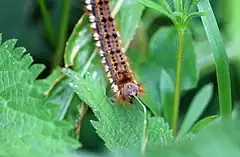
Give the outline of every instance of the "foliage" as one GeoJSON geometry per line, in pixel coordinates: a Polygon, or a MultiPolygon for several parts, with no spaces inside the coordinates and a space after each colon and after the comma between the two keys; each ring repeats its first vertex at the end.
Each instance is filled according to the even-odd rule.
{"type": "MultiPolygon", "coordinates": [[[[25,48],[15,47],[16,43],[15,39],[3,42],[0,35],[0,156],[40,156],[62,156],[66,157],[89,156],[160,156],[207,156],[239,156],[239,130],[237,116],[232,118],[232,103],[236,106],[239,101],[239,90],[233,85],[231,91],[230,73],[228,60],[234,60],[234,66],[239,67],[239,54],[229,52],[237,48],[231,46],[235,41],[234,37],[226,37],[227,31],[218,26],[219,19],[217,13],[213,12],[216,2],[207,0],[112,0],[110,6],[116,13],[116,19],[123,45],[137,79],[144,87],[144,92],[142,97],[136,99],[133,105],[116,102],[111,92],[96,48],[94,44],[87,14],[83,13],[75,25],[69,38],[67,39],[68,26],[71,21],[71,9],[76,2],[67,0],[63,2],[57,1],[59,13],[59,23],[54,23],[56,12],[52,13],[49,9],[49,1],[39,0],[38,4],[42,15],[46,38],[55,52],[51,61],[51,74],[45,75],[45,79],[37,79],[45,67],[41,64],[34,64],[31,56],[27,54],[25,48]],[[85,153],[86,144],[81,149],[81,143],[104,144],[107,148],[96,154],[85,153]],[[207,80],[209,74],[216,67],[217,82],[207,80]],[[58,67],[62,65],[66,68],[58,67]],[[89,127],[86,122],[93,127],[89,127]],[[225,40],[229,41],[224,44],[225,40]]],[[[240,77],[239,69],[236,68],[236,80],[232,81],[236,87],[240,77]]],[[[231,27],[238,27],[239,21],[235,14],[231,27]]],[[[238,12],[235,7],[234,14],[238,12]]],[[[240,112],[236,109],[236,115],[240,112]]],[[[231,74],[231,79],[235,77],[231,74]]]]}
{"type": "MultiPolygon", "coordinates": [[[[82,100],[88,104],[93,110],[95,114],[99,120],[98,122],[94,121],[92,122],[98,133],[104,140],[107,146],[112,149],[129,149],[133,148],[135,149],[140,148],[140,142],[142,137],[143,119],[143,113],[141,113],[138,106],[122,106],[119,104],[111,102],[105,95],[106,91],[99,81],[94,81],[90,76],[85,79],[68,69],[64,72],[73,79],[71,85],[82,100]]],[[[149,124],[148,129],[148,147],[152,149],[159,147],[164,144],[171,142],[172,137],[171,132],[168,126],[163,119],[159,118],[154,118],[148,117],[149,124]]]]}
{"type": "Polygon", "coordinates": [[[0,144],[1,150],[0,152],[1,156],[33,156],[51,156],[59,153],[63,153],[78,147],[80,145],[75,140],[67,135],[72,126],[68,123],[64,121],[55,122],[52,120],[54,111],[53,104],[48,103],[47,98],[42,92],[41,81],[35,81],[36,78],[43,69],[44,65],[34,64],[32,66],[32,59],[29,54],[25,54],[25,49],[20,47],[15,49],[16,40],[9,40],[1,44],[0,48],[1,62],[0,70],[1,80],[1,94],[0,117],[1,117],[0,124],[0,144]]]}

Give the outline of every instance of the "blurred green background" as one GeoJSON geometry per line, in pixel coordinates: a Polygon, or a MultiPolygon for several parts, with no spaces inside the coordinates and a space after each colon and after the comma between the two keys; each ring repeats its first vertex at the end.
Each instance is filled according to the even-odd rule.
{"type": "MultiPolygon", "coordinates": [[[[42,15],[37,0],[0,0],[0,30],[3,34],[4,40],[14,38],[18,39],[18,46],[24,46],[33,57],[35,62],[44,64],[47,67],[40,77],[43,78],[47,77],[53,69],[53,57],[56,52],[56,46],[50,42],[44,24],[42,15]]],[[[199,17],[191,21],[189,28],[191,31],[193,38],[193,45],[196,55],[197,68],[199,71],[199,79],[196,88],[188,90],[181,96],[180,117],[184,116],[193,98],[199,90],[200,88],[209,83],[212,83],[214,91],[210,102],[201,117],[202,118],[218,113],[219,109],[218,100],[217,83],[213,56],[208,46],[206,39],[205,33],[199,17]]],[[[224,40],[229,58],[232,86],[232,94],[234,109],[237,109],[239,105],[240,93],[239,89],[240,79],[240,55],[236,52],[237,45],[233,31],[232,23],[230,1],[218,0],[212,0],[211,3],[224,40]]],[[[157,32],[159,28],[163,28],[172,25],[171,21],[167,18],[155,12],[150,9],[146,9],[142,17],[142,23],[137,31],[134,39],[130,46],[128,54],[131,56],[137,57],[134,52],[149,54],[147,48],[150,40],[157,32]],[[140,49],[135,45],[141,45],[140,49]]],[[[96,119],[90,110],[84,118],[81,133],[81,141],[84,149],[97,152],[104,150],[104,145],[100,138],[98,137],[89,121],[96,119]]],[[[84,12],[84,0],[71,0],[66,40],[69,37],[75,25],[84,12]]],[[[60,20],[63,0],[46,0],[49,13],[53,22],[54,32],[57,39],[60,25],[60,20]]],[[[137,58],[140,60],[144,60],[146,58],[137,58]]]]}

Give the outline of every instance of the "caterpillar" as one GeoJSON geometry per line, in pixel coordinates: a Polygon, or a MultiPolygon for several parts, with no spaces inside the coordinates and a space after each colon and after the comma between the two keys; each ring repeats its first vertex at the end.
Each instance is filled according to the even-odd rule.
{"type": "Polygon", "coordinates": [[[95,45],[100,49],[99,53],[101,57],[101,61],[103,64],[109,81],[113,92],[116,98],[121,101],[126,101],[132,104],[134,96],[140,96],[142,92],[143,88],[135,79],[132,71],[128,62],[128,59],[124,52],[124,50],[121,45],[120,35],[116,28],[116,25],[114,19],[111,15],[111,12],[109,6],[109,0],[85,0],[87,11],[88,9],[90,23],[94,33],[93,34],[94,40],[96,41],[95,45]]]}

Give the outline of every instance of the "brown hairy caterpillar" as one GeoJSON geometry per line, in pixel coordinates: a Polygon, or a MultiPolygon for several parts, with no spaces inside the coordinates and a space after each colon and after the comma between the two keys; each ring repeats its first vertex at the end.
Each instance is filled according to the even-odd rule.
{"type": "Polygon", "coordinates": [[[104,64],[105,70],[113,91],[117,99],[121,101],[126,101],[132,104],[134,96],[140,96],[142,92],[142,87],[134,78],[133,74],[131,70],[126,56],[122,47],[121,46],[121,42],[119,33],[116,29],[116,25],[114,20],[111,14],[109,6],[109,0],[86,0],[86,7],[90,13],[89,17],[91,24],[92,29],[93,28],[94,32],[93,36],[96,42],[96,46],[100,48],[100,55],[102,59],[102,63],[104,64]]]}

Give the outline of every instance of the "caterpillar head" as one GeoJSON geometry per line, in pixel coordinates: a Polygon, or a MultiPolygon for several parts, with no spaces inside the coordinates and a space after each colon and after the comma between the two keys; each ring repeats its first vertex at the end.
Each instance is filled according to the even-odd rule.
{"type": "Polygon", "coordinates": [[[131,82],[127,82],[129,83],[124,84],[120,90],[119,93],[120,91],[119,95],[122,100],[127,101],[130,103],[133,103],[133,100],[134,96],[140,96],[142,91],[142,89],[141,85],[131,82]]]}

